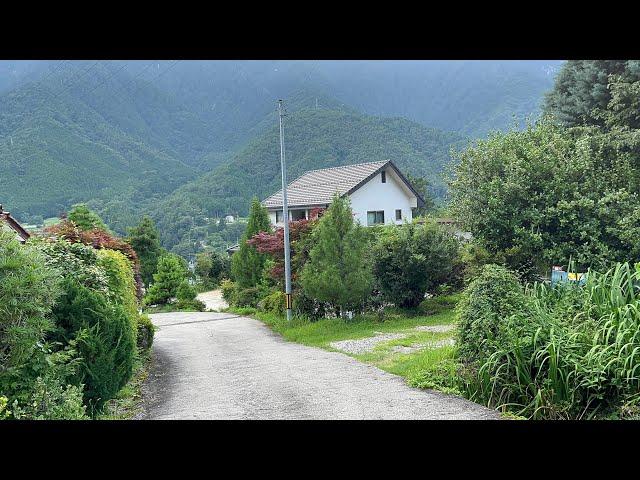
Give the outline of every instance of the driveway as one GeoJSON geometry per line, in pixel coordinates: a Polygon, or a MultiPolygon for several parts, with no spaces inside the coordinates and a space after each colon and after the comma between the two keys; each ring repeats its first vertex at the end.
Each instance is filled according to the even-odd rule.
{"type": "Polygon", "coordinates": [[[498,413],[464,399],[432,391],[419,390],[407,386],[401,378],[360,362],[344,354],[326,351],[285,341],[257,320],[223,313],[190,313],[183,312],[150,315],[158,328],[153,347],[154,362],[149,376],[143,388],[144,411],[140,418],[151,419],[498,419],[498,413]]]}

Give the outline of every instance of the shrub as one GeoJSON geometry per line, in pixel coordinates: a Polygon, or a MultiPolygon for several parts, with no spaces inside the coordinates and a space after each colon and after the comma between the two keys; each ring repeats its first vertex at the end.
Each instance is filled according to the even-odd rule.
{"type": "Polygon", "coordinates": [[[417,225],[410,224],[393,230],[382,236],[374,248],[373,272],[379,289],[386,300],[404,308],[414,308],[418,306],[427,292],[432,292],[451,277],[458,255],[458,242],[455,237],[433,224],[417,225]]]}
{"type": "Polygon", "coordinates": [[[285,315],[285,295],[283,291],[278,290],[271,293],[258,302],[258,308],[263,311],[280,315],[285,315]]]}
{"type": "Polygon", "coordinates": [[[235,298],[237,290],[237,287],[234,281],[228,280],[223,280],[221,284],[221,288],[223,299],[230,305],[235,305],[235,298]]]}
{"type": "Polygon", "coordinates": [[[206,251],[196,255],[196,261],[195,272],[198,276],[203,284],[208,288],[215,288],[224,278],[228,278],[230,274],[230,259],[217,252],[206,251]]]}
{"type": "Polygon", "coordinates": [[[136,293],[136,285],[132,266],[128,259],[120,252],[108,249],[98,250],[98,265],[104,269],[108,280],[108,291],[107,296],[109,300],[118,305],[122,305],[134,320],[138,315],[138,303],[136,293]]]}
{"type": "Polygon", "coordinates": [[[167,254],[158,260],[158,266],[157,273],[153,275],[154,281],[149,290],[145,299],[145,304],[165,304],[172,298],[176,297],[178,288],[183,282],[188,274],[181,258],[174,254],[167,254]]]}
{"type": "Polygon", "coordinates": [[[147,315],[140,315],[137,320],[137,346],[140,351],[147,351],[152,345],[155,331],[155,327],[147,315]]]}
{"type": "Polygon", "coordinates": [[[206,311],[206,305],[201,301],[197,299],[192,299],[190,300],[178,300],[175,304],[176,310],[191,311],[206,311]]]}
{"type": "Polygon", "coordinates": [[[491,349],[490,343],[503,341],[508,331],[507,322],[510,316],[526,311],[527,302],[522,288],[516,276],[504,267],[492,264],[483,266],[477,278],[473,280],[465,290],[458,306],[458,336],[457,341],[460,358],[466,362],[474,362],[483,358],[491,349]]]}
{"type": "Polygon", "coordinates": [[[188,281],[184,280],[178,287],[176,291],[176,297],[178,301],[191,301],[195,299],[197,295],[197,293],[194,287],[190,285],[188,281]]]}
{"type": "Polygon", "coordinates": [[[70,278],[64,281],[65,294],[53,310],[60,336],[67,341],[74,340],[79,354],[82,358],[76,383],[85,383],[85,402],[94,412],[117,393],[121,387],[125,385],[132,373],[133,363],[136,353],[136,326],[123,306],[110,304],[104,295],[91,290],[70,278]]]}
{"type": "Polygon", "coordinates": [[[252,287],[250,288],[240,289],[235,293],[234,298],[234,305],[241,307],[252,307],[256,308],[259,302],[262,297],[261,293],[261,289],[257,287],[252,287]]]}
{"type": "Polygon", "coordinates": [[[570,419],[636,415],[640,406],[640,378],[637,374],[640,368],[640,264],[633,267],[625,262],[604,273],[589,271],[587,282],[583,287],[575,285],[558,285],[552,288],[537,283],[526,291],[530,307],[524,314],[525,321],[509,322],[510,337],[508,341],[491,345],[475,373],[468,376],[470,398],[495,406],[506,406],[529,418],[570,419]]]}

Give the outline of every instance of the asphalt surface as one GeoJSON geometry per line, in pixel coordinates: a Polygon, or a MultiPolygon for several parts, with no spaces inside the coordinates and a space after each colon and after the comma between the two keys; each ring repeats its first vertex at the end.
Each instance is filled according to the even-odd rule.
{"type": "Polygon", "coordinates": [[[154,359],[150,374],[143,387],[144,405],[141,419],[499,419],[498,413],[464,399],[432,391],[419,390],[407,386],[401,378],[360,362],[344,354],[326,351],[285,341],[257,320],[223,313],[180,313],[151,314],[153,322],[158,326],[153,346],[154,359]]]}

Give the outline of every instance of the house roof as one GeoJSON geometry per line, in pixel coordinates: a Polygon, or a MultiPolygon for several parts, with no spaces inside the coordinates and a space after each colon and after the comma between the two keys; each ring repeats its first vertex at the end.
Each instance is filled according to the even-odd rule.
{"type": "MultiPolygon", "coordinates": [[[[390,160],[381,161],[321,169],[308,171],[289,184],[287,188],[287,199],[289,207],[320,205],[325,205],[331,203],[332,197],[336,193],[341,196],[350,194],[359,188],[387,166],[393,168],[400,178],[417,197],[419,207],[425,201],[390,160]]],[[[277,208],[282,206],[282,188],[261,203],[268,208],[277,208]]]]}
{"type": "Polygon", "coordinates": [[[30,234],[11,216],[9,212],[3,210],[2,204],[0,204],[0,221],[3,221],[19,235],[24,242],[30,237],[30,234]]]}

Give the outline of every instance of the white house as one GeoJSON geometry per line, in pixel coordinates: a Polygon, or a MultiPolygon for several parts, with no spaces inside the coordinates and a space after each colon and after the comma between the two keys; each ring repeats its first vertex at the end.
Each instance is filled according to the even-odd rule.
{"type": "MultiPolygon", "coordinates": [[[[381,224],[401,224],[406,221],[412,222],[412,209],[424,205],[424,200],[394,164],[389,160],[308,171],[289,184],[287,190],[290,220],[298,220],[309,217],[310,212],[316,208],[327,208],[334,194],[349,197],[355,220],[366,226],[381,224]]],[[[272,225],[282,225],[282,189],[261,202],[268,210],[272,225]]]]}

